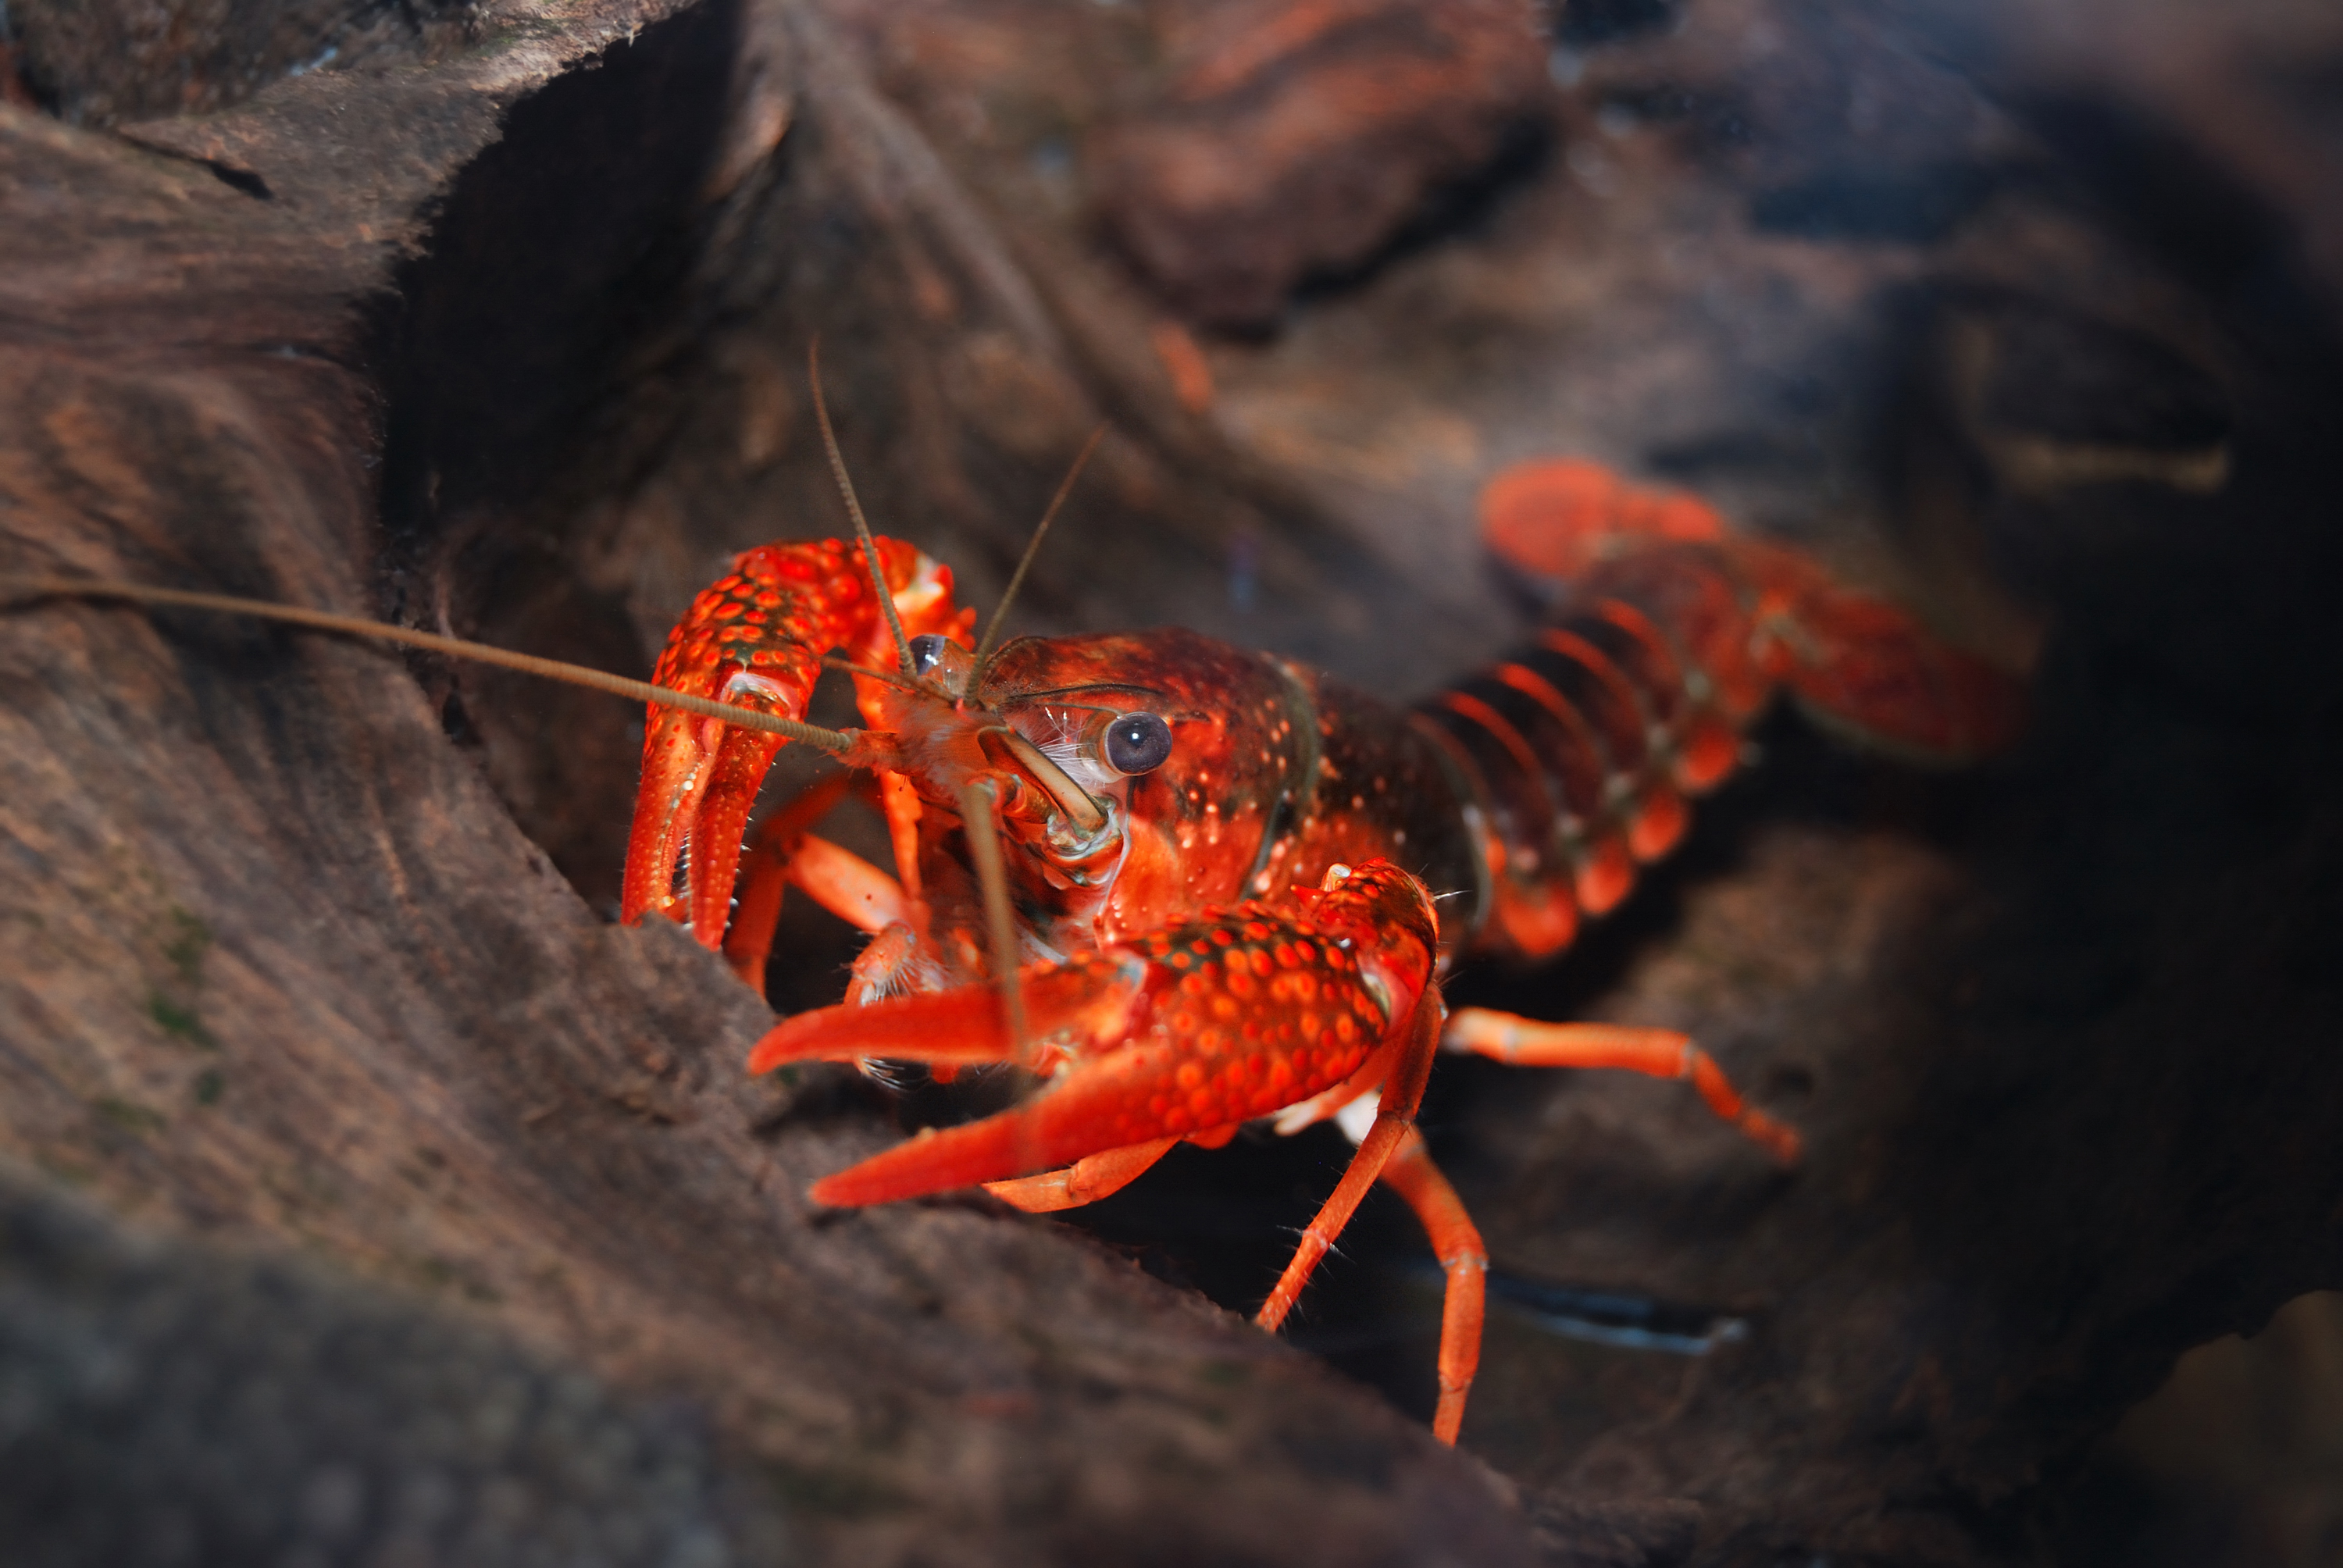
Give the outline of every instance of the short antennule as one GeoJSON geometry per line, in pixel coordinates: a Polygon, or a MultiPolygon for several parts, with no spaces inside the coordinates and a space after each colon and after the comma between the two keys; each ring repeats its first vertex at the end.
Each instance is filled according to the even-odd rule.
{"type": "Polygon", "coordinates": [[[809,342],[809,374],[815,413],[828,458],[843,499],[854,523],[872,583],[897,649],[900,672],[909,677],[916,673],[908,642],[884,571],[879,560],[873,535],[851,482],[826,406],[820,365],[820,335],[816,332],[809,342]]]}

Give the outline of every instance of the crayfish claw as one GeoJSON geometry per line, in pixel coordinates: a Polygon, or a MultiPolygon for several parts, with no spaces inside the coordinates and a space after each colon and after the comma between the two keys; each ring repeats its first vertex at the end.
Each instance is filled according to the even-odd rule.
{"type": "Polygon", "coordinates": [[[1173,1136],[1091,1154],[1070,1166],[1029,1176],[985,1183],[985,1191],[1026,1212],[1054,1212],[1091,1203],[1113,1194],[1155,1165],[1180,1140],[1173,1136]]]}
{"type": "MultiPolygon", "coordinates": [[[[823,655],[837,648],[855,661],[889,668],[896,661],[891,634],[860,547],[832,539],[765,546],[737,557],[733,571],[699,595],[669,639],[653,674],[656,685],[799,720],[820,674],[823,655]]],[[[622,890],[621,920],[630,924],[657,909],[688,920],[699,942],[720,947],[740,861],[742,837],[759,789],[782,740],[778,737],[654,704],[647,714],[643,768],[622,890]],[[678,910],[679,872],[687,888],[678,910]]],[[[965,636],[965,618],[952,607],[950,573],[911,546],[882,538],[872,544],[888,591],[909,633],[965,636]]],[[[850,765],[882,763],[893,753],[884,739],[865,736],[846,755],[850,765]]]]}

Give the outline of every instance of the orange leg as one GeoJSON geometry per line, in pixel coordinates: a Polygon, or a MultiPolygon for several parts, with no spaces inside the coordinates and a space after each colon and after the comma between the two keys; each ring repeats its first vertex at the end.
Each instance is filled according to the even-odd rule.
{"type": "Polygon", "coordinates": [[[1439,1401],[1433,1426],[1437,1438],[1453,1445],[1457,1440],[1465,1402],[1477,1369],[1483,1332],[1487,1261],[1484,1242],[1451,1184],[1433,1162],[1419,1133],[1410,1127],[1382,1172],[1382,1179],[1410,1204],[1430,1238],[1446,1280],[1438,1365],[1439,1401]]]}
{"type": "Polygon", "coordinates": [[[893,997],[941,991],[952,983],[944,967],[924,950],[915,930],[908,924],[892,924],[879,932],[854,960],[843,1000],[850,1006],[860,1006],[893,997]]]}
{"type": "Polygon", "coordinates": [[[900,885],[892,876],[830,840],[808,834],[788,869],[788,881],[808,892],[817,903],[860,930],[875,934],[895,925],[910,923],[910,908],[900,885]]]}
{"type": "Polygon", "coordinates": [[[1070,1166],[1031,1176],[985,1183],[986,1191],[1026,1212],[1050,1212],[1077,1207],[1100,1200],[1123,1188],[1158,1162],[1181,1139],[1166,1137],[1089,1156],[1070,1166]]]}
{"type": "MultiPolygon", "coordinates": [[[[817,1183],[810,1196],[832,1207],[860,1206],[1049,1171],[1101,1153],[1176,1136],[1216,1145],[1231,1127],[1313,1097],[1380,1059],[1383,1116],[1395,1121],[1363,1173],[1369,1182],[1419,1099],[1437,1044],[1439,1005],[1430,983],[1438,928],[1430,896],[1418,879],[1385,860],[1329,869],[1326,886],[1301,909],[1250,900],[1143,940],[1024,969],[1022,989],[1034,1072],[1052,1081],[1028,1101],[979,1121],[925,1134],[817,1183]],[[1252,1030],[1239,1036],[1223,1020],[1249,1009],[1252,1030]]],[[[1014,1059],[1006,1011],[990,987],[968,986],[802,1013],[779,1023],[750,1052],[751,1073],[796,1060],[880,1058],[958,1065],[1014,1059]]]]}
{"type": "Polygon", "coordinates": [[[764,970],[779,915],[790,864],[808,831],[830,813],[851,789],[855,776],[842,770],[819,779],[768,815],[740,862],[738,901],[724,942],[725,958],[737,975],[762,997],[764,970]]]}
{"type": "Polygon", "coordinates": [[[1294,1305],[1312,1273],[1349,1221],[1364,1195],[1411,1131],[1440,1038],[1440,1009],[1435,993],[1426,993],[1397,1040],[1378,1052],[1389,1060],[1374,1121],[1360,1143],[1341,1181],[1305,1229],[1294,1254],[1255,1319],[1261,1327],[1274,1332],[1294,1305]]]}
{"type": "Polygon", "coordinates": [[[1785,1166],[1797,1162],[1802,1146],[1796,1132],[1745,1102],[1710,1057],[1681,1032],[1661,1029],[1589,1023],[1543,1022],[1482,1009],[1463,1009],[1450,1019],[1445,1041],[1448,1050],[1478,1054],[1509,1064],[1540,1067],[1607,1068],[1689,1081],[1717,1117],[1736,1127],[1785,1166]]]}
{"type": "Polygon", "coordinates": [[[890,875],[849,850],[812,834],[799,832],[779,848],[762,838],[746,861],[743,889],[724,949],[728,963],[741,980],[762,994],[762,978],[787,886],[795,886],[808,892],[819,905],[864,931],[876,934],[900,923],[909,929],[911,910],[900,885],[890,875]]]}
{"type": "MultiPolygon", "coordinates": [[[[892,769],[881,769],[878,775],[881,809],[887,820],[897,873],[905,897],[917,910],[923,896],[920,880],[919,854],[919,824],[924,810],[915,789],[904,775],[892,769]]],[[[924,938],[924,924],[918,925],[924,938]]]]}
{"type": "Polygon", "coordinates": [[[845,849],[809,832],[859,782],[856,775],[840,771],[820,780],[768,816],[740,862],[738,898],[723,946],[728,963],[740,979],[762,996],[762,980],[787,887],[794,885],[808,892],[820,905],[863,931],[877,934],[898,923],[915,928],[910,895],[896,879],[845,849]]]}

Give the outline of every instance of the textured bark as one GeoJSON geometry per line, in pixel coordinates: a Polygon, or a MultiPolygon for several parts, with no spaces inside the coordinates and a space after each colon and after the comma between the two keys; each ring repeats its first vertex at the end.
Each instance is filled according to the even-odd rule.
{"type": "MultiPolygon", "coordinates": [[[[2037,672],[2034,729],[2019,754],[1967,777],[1926,779],[1836,749],[1790,715],[1632,908],[1548,971],[1459,976],[1453,999],[1685,1026],[1811,1141],[1808,1166],[1783,1178],[1667,1085],[1443,1066],[1425,1123],[1511,1281],[1617,1290],[1743,1320],[1745,1336],[1695,1360],[1591,1347],[1500,1312],[1458,1457],[1359,1384],[1205,1302],[1250,1306],[1340,1155],[1316,1139],[1182,1153],[1076,1231],[962,1199],[822,1217],[803,1187],[897,1134],[881,1100],[841,1073],[752,1084],[737,1068],[765,1012],[678,930],[608,924],[639,727],[620,706],[307,634],[54,600],[0,613],[0,1147],[166,1243],[106,1239],[14,1180],[0,1352],[64,1429],[140,1453],[119,1477],[0,1463],[0,1506],[53,1523],[61,1561],[151,1482],[215,1561],[303,1542],[348,1562],[399,1540],[398,1477],[418,1465],[464,1476],[424,1550],[458,1561],[518,1482],[547,1540],[588,1516],[570,1469],[409,1438],[402,1412],[462,1402],[384,1362],[381,1444],[349,1448],[317,1393],[338,1362],[243,1353],[271,1333],[386,1335],[526,1390],[578,1378],[579,1445],[617,1432],[679,1489],[627,1507],[641,1539],[836,1561],[1770,1562],[1795,1553],[1960,1563],[2026,1558],[2079,1453],[2187,1348],[2343,1275],[2343,1009],[2329,960],[2342,870],[2332,497],[2343,489],[2331,148],[2283,92],[2343,60],[2321,6],[1956,6],[1577,5],[1532,79],[1509,64],[1444,108],[1528,121],[1535,156],[1507,165],[1406,116],[1333,116],[1340,167],[1390,170],[1370,223],[1333,250],[1268,159],[1241,270],[1270,336],[1199,341],[1171,321],[1195,299],[1103,238],[1150,196],[1096,152],[1159,107],[1188,8],[718,0],[705,5],[405,10],[206,11],[159,53],[93,45],[140,13],[11,5],[39,113],[0,105],[0,570],[89,570],[393,616],[633,672],[729,550],[842,526],[802,387],[805,341],[820,332],[848,455],[879,523],[950,559],[984,606],[1087,429],[1115,427],[1018,612],[1038,631],[1178,621],[1394,691],[1424,689],[1515,635],[1526,611],[1473,549],[1471,497],[1506,461],[1572,451],[1692,487],[2037,672]],[[194,1490],[139,1408],[253,1459],[250,1497],[194,1490]],[[144,1403],[72,1373],[96,1346],[137,1371],[144,1403]],[[267,1389],[315,1449],[266,1437],[267,1389]],[[364,60],[284,75],[364,32],[364,60]]],[[[1373,1204],[1292,1338],[1428,1409],[1431,1304],[1404,1218],[1373,1204]]],[[[785,1008],[832,1000],[850,940],[793,914],[771,987],[785,1008]]],[[[1275,50],[1274,94],[1341,105],[1384,7],[1344,45],[1275,50]]],[[[1332,12],[1262,5],[1263,36],[1298,36],[1332,12]]],[[[1204,132],[1244,124],[1242,94],[1196,111],[1204,132]]]]}

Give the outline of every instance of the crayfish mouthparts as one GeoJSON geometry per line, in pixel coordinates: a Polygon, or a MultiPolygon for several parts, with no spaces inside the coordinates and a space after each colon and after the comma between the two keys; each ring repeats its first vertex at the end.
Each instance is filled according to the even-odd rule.
{"type": "Polygon", "coordinates": [[[903,749],[898,738],[888,732],[867,729],[848,729],[840,731],[852,742],[849,749],[838,754],[840,762],[847,769],[860,771],[904,771],[907,766],[903,749]]]}
{"type": "Polygon", "coordinates": [[[1012,764],[1056,802],[1076,830],[1085,839],[1094,836],[1107,824],[1108,812],[1067,773],[1024,737],[1004,723],[986,727],[978,732],[979,741],[990,757],[1004,751],[1012,764]]]}

